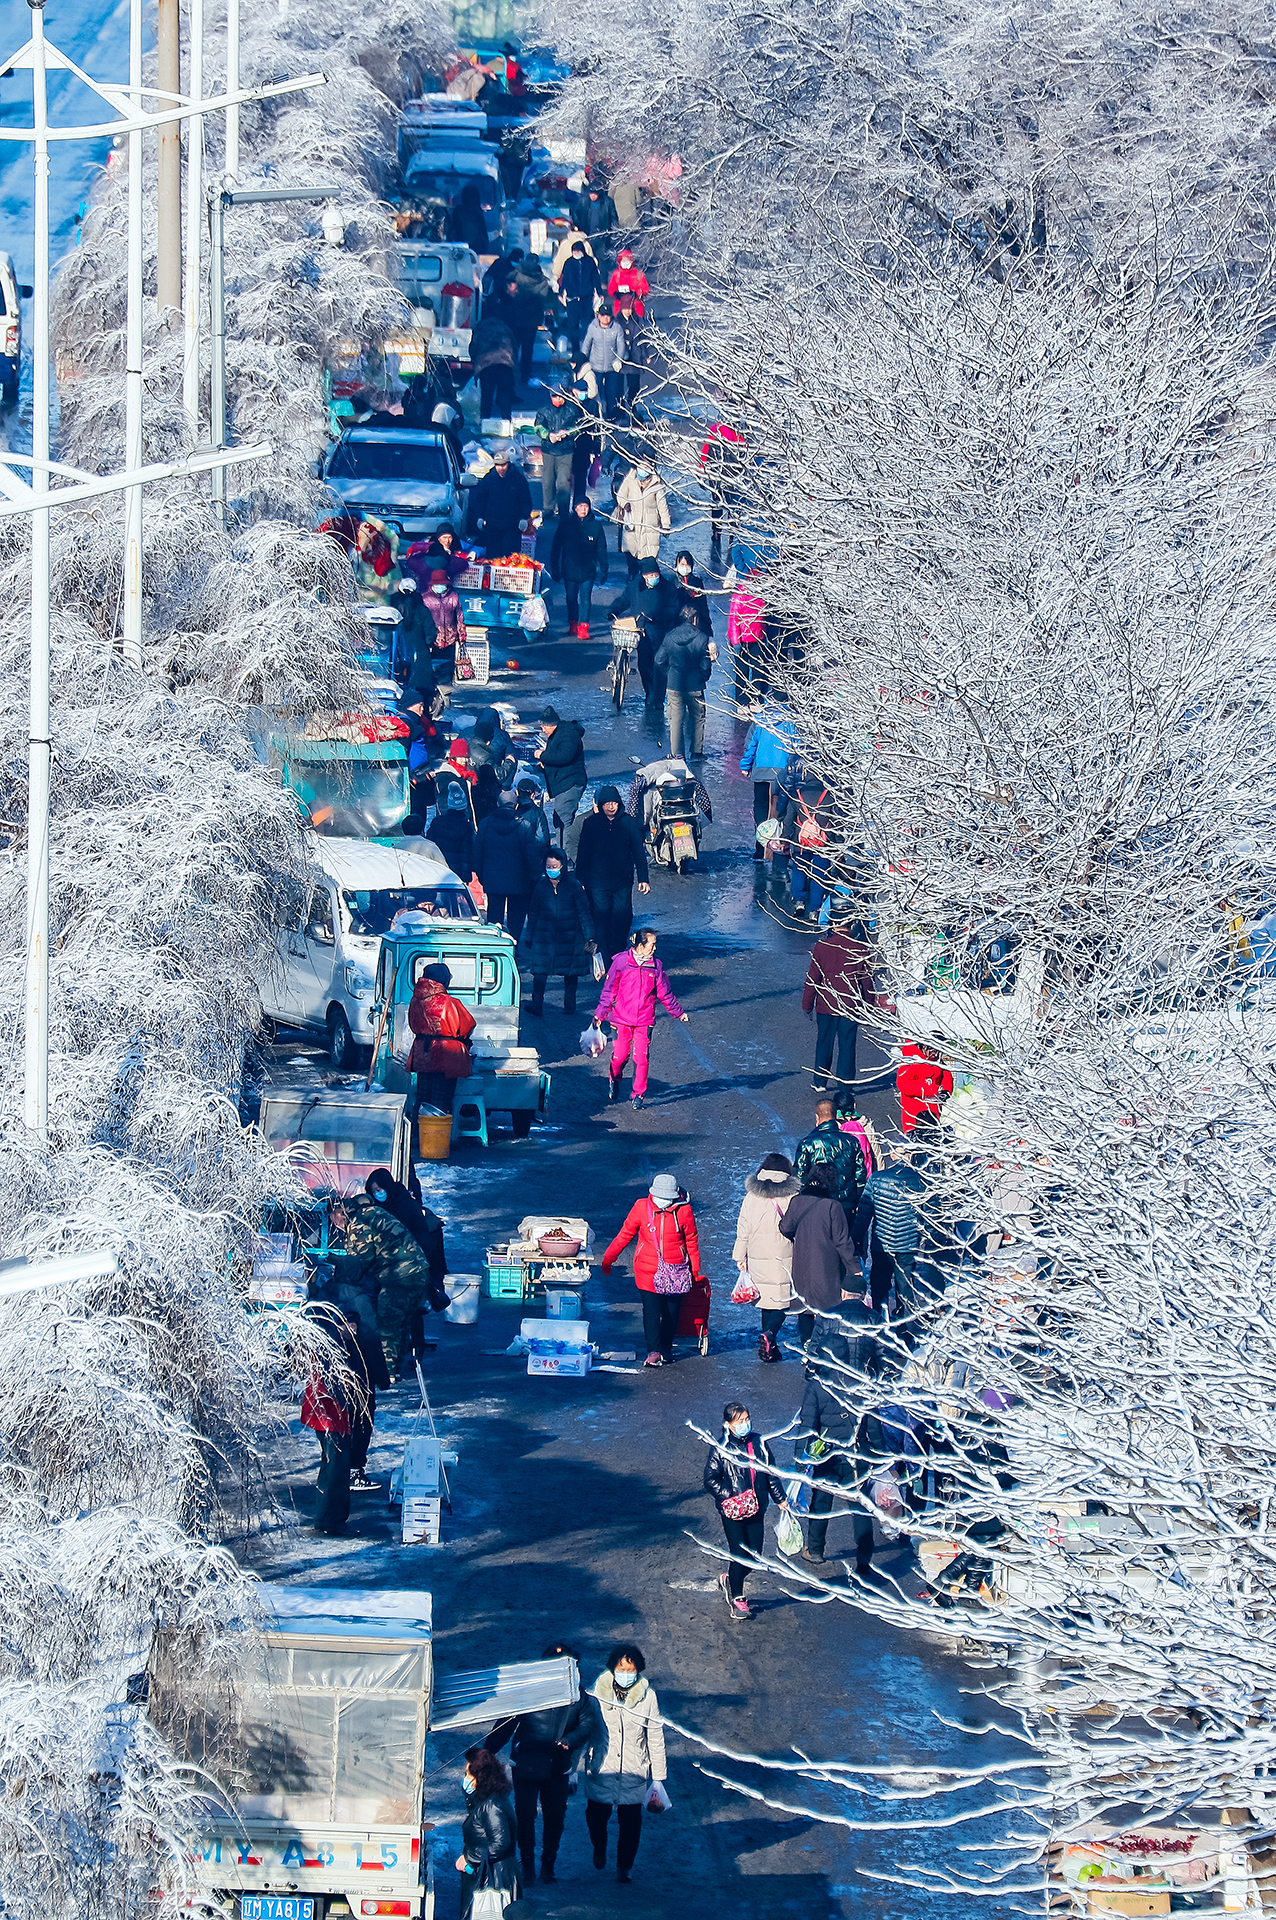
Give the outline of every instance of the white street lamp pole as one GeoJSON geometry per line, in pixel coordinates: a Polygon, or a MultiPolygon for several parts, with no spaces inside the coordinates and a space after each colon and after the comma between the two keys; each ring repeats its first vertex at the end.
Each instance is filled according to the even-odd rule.
{"type": "MultiPolygon", "coordinates": [[[[200,360],[200,228],[203,215],[202,162],[203,116],[197,113],[187,120],[187,169],[185,223],[185,306],[183,400],[193,442],[199,442],[200,360]]],[[[202,99],[203,0],[189,0],[188,23],[189,41],[188,96],[193,102],[202,99]]]]}
{"type": "MultiPolygon", "coordinates": [[[[227,0],[226,93],[229,97],[235,95],[240,91],[240,0],[227,0]]],[[[237,102],[227,106],[225,128],[225,184],[232,186],[238,181],[240,165],[240,108],[237,102]]]]}
{"type": "MultiPolygon", "coordinates": [[[[136,125],[128,134],[128,181],[126,361],[126,471],[142,465],[142,130],[136,125]]],[[[142,664],[142,571],[143,507],[141,487],[132,487],[125,494],[123,653],[126,663],[140,670],[142,664]]],[[[142,100],[142,0],[130,0],[130,99],[135,115],[142,100]]]]}
{"type": "MultiPolygon", "coordinates": [[[[50,722],[50,513],[46,506],[33,512],[31,540],[31,635],[26,932],[24,1117],[26,1126],[46,1143],[48,1138],[49,817],[51,753],[50,722]]],[[[49,240],[49,158],[43,0],[31,0],[34,161],[33,387],[32,432],[33,461],[48,462],[50,437],[49,240]]],[[[33,465],[32,491],[40,496],[48,493],[48,473],[33,465]]]]}

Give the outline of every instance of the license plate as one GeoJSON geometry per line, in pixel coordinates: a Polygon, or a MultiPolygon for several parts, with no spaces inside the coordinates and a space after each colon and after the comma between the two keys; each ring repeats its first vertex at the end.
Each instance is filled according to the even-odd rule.
{"type": "Polygon", "coordinates": [[[241,1896],[241,1920],[314,1920],[314,1898],[292,1897],[254,1896],[241,1896]]]}
{"type": "Polygon", "coordinates": [[[671,830],[674,838],[691,837],[692,830],[689,824],[681,823],[674,823],[671,830]]]}

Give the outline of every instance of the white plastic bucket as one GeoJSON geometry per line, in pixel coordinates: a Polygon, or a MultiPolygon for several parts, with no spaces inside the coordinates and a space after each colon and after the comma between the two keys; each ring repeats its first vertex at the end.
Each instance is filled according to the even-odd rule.
{"type": "Polygon", "coordinates": [[[477,1321],[480,1286],[479,1276],[474,1274],[449,1274],[443,1283],[450,1296],[450,1302],[444,1314],[445,1319],[454,1324],[472,1324],[477,1321]]]}

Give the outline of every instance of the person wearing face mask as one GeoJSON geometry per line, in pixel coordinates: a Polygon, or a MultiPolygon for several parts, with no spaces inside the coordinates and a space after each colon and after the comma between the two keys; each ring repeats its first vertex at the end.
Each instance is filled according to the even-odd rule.
{"type": "Polygon", "coordinates": [[[624,1642],[610,1650],[605,1668],[588,1695],[592,1718],[591,1738],[585,1752],[586,1822],[592,1844],[595,1869],[606,1867],[608,1829],[613,1806],[617,1815],[617,1879],[629,1883],[640,1842],[643,1807],[655,1782],[664,1783],[668,1771],[657,1697],[645,1678],[645,1657],[638,1646],[624,1642]]]}
{"type": "Polygon", "coordinates": [[[616,955],[609,967],[594,1018],[595,1025],[613,1024],[615,1033],[608,1088],[608,1101],[617,1098],[625,1065],[632,1052],[634,1067],[632,1105],[641,1109],[647,1092],[650,1039],[659,1000],[672,1017],[687,1025],[689,1019],[676,998],[656,954],[657,936],[652,928],[638,928],[631,933],[629,949],[616,955]]]}
{"type": "Polygon", "coordinates": [[[593,372],[598,388],[600,414],[609,420],[614,419],[620,396],[623,366],[627,348],[625,329],[608,308],[602,307],[587,328],[581,340],[581,374],[588,368],[593,372]]]}
{"type": "MultiPolygon", "coordinates": [[[[616,494],[617,517],[621,527],[621,548],[627,558],[630,580],[634,578],[642,561],[658,559],[661,537],[671,531],[671,522],[665,489],[649,461],[644,458],[639,461],[621,483],[616,494]]],[[[665,624],[674,624],[672,618],[665,624]]]]}
{"type": "MultiPolygon", "coordinates": [[[[702,577],[695,572],[693,556],[686,550],[682,550],[675,557],[673,582],[677,597],[679,615],[682,620],[699,627],[709,641],[713,641],[714,635],[710,602],[702,577]]],[[[712,651],[715,661],[718,653],[715,645],[712,651]]]]}
{"type": "Polygon", "coordinates": [[[648,716],[654,718],[664,705],[666,690],[663,669],[656,669],[655,659],[667,632],[678,624],[677,594],[671,582],[661,574],[658,559],[648,558],[631,564],[637,568],[620,600],[613,607],[613,618],[629,612],[634,615],[639,631],[636,659],[643,688],[648,716]]]}
{"type": "Polygon", "coordinates": [[[435,568],[431,572],[423,603],[424,611],[433,628],[433,644],[431,655],[434,677],[441,685],[451,685],[454,677],[457,646],[464,646],[466,634],[459,596],[450,585],[447,572],[442,568],[435,568]]]}
{"type": "MultiPolygon", "coordinates": [[[[442,797],[430,826],[429,837],[438,848],[451,871],[467,884],[474,875],[475,833],[469,801],[460,782],[450,778],[442,789],[442,797]]],[[[436,778],[436,794],[445,777],[442,770],[436,778]]]]}
{"type": "Polygon", "coordinates": [[[544,876],[533,889],[525,923],[528,961],[533,976],[532,1015],[543,1016],[545,991],[550,975],[564,975],[564,1013],[575,1012],[579,975],[590,968],[590,957],[596,950],[595,929],[587,897],[581,884],[566,872],[564,856],[552,847],[545,861],[544,876]]]}
{"type": "MultiPolygon", "coordinates": [[[[519,1850],[525,1882],[535,1881],[535,1825],[538,1799],[543,1815],[541,1883],[556,1883],[555,1864],[565,1824],[570,1785],[568,1774],[576,1757],[588,1742],[592,1731],[592,1718],[587,1695],[571,1704],[519,1714],[498,1722],[482,1744],[495,1755],[510,1741],[519,1850]]],[[[578,1658],[576,1649],[558,1640],[544,1649],[540,1659],[578,1658]]]]}
{"type": "Polygon", "coordinates": [[[478,1888],[494,1888],[507,1897],[506,1906],[522,1900],[523,1884],[516,1848],[516,1819],[509,1800],[510,1781],[504,1764],[484,1747],[472,1747],[466,1751],[466,1765],[462,1784],[466,1799],[466,1810],[462,1826],[462,1851],[454,1865],[462,1877],[460,1920],[468,1920],[478,1888]]]}
{"type": "Polygon", "coordinates": [[[609,565],[605,522],[594,514],[588,498],[575,500],[570,516],[558,520],[549,561],[550,577],[564,583],[567,629],[579,639],[588,639],[593,586],[606,582],[609,565]]]}
{"type": "Polygon", "coordinates": [[[409,1118],[415,1121],[423,1101],[443,1111],[452,1112],[456,1082],[471,1075],[473,1063],[467,1040],[477,1024],[468,1007],[450,994],[451,972],[441,961],[425,968],[415,985],[408,1012],[408,1025],[415,1037],[407,1062],[407,1071],[415,1076],[415,1095],[409,1118]]]}
{"type": "Polygon", "coordinates": [[[587,894],[605,964],[610,966],[616,954],[627,947],[632,921],[632,896],[635,879],[640,894],[649,894],[648,864],[640,823],[622,810],[618,789],[606,784],[596,792],[594,813],[585,819],[578,842],[576,873],[587,894]]]}
{"type": "Polygon", "coordinates": [[[413,1349],[416,1324],[426,1307],[442,1312],[449,1302],[443,1283],[447,1265],[442,1221],[413,1198],[386,1168],[375,1168],[368,1178],[364,1194],[347,1204],[344,1243],[344,1272],[376,1301],[376,1324],[389,1374],[405,1378],[402,1361],[413,1349]]]}
{"type": "Polygon", "coordinates": [[[752,1613],[743,1594],[750,1562],[735,1556],[748,1553],[757,1557],[763,1550],[765,1513],[769,1499],[785,1510],[789,1506],[784,1483],[773,1471],[773,1457],[765,1440],[753,1431],[749,1411],[739,1402],[730,1402],[723,1409],[723,1439],[714,1446],[705,1465],[703,1485],[716,1503],[731,1557],[727,1571],[717,1580],[733,1620],[749,1619],[752,1613]]]}
{"type": "Polygon", "coordinates": [[[644,1366],[654,1369],[673,1364],[673,1347],[682,1303],[691,1288],[704,1282],[694,1213],[673,1175],[661,1173],[652,1182],[648,1193],[636,1202],[603,1257],[602,1270],[605,1276],[628,1243],[636,1241],[633,1259],[634,1281],[642,1301],[644,1336],[648,1350],[644,1366]]]}

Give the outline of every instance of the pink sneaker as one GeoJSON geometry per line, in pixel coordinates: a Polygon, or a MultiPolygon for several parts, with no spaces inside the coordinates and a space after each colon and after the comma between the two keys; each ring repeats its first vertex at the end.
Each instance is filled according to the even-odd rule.
{"type": "Polygon", "coordinates": [[[736,1618],[743,1619],[751,1617],[751,1611],[743,1596],[731,1600],[730,1605],[731,1612],[736,1618]]]}

